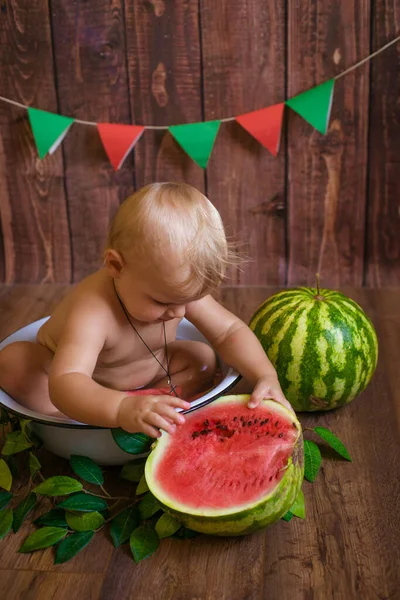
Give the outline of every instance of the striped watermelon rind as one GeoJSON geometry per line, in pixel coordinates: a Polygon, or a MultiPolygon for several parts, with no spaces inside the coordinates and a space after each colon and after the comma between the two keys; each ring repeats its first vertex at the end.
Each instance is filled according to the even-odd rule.
{"type": "Polygon", "coordinates": [[[358,304],[343,294],[334,290],[300,287],[283,291],[271,297],[258,308],[251,320],[249,325],[261,343],[266,353],[277,371],[282,390],[295,409],[299,411],[328,410],[347,404],[363,391],[371,379],[376,367],[378,356],[378,342],[375,330],[371,321],[358,304]]]}
{"type": "MultiPolygon", "coordinates": [[[[245,535],[262,529],[278,521],[293,505],[302,485],[304,474],[304,452],[302,430],[301,425],[291,411],[271,399],[264,403],[270,405],[275,414],[281,414],[291,422],[295,422],[298,433],[285,473],[273,492],[263,497],[259,502],[243,508],[235,508],[218,510],[207,507],[201,510],[196,510],[177,503],[167,496],[160,487],[154,475],[158,461],[162,458],[163,452],[171,441],[171,436],[165,433],[153,444],[153,449],[146,462],[145,469],[145,476],[148,487],[165,511],[177,518],[183,525],[195,531],[212,535],[227,536],[245,535]]],[[[244,395],[224,396],[213,402],[213,407],[217,404],[234,402],[246,407],[251,395],[244,395]]]]}

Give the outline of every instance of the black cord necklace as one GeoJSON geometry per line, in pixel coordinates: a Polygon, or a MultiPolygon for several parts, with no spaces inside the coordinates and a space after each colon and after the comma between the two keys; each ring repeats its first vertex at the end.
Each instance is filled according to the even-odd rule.
{"type": "Polygon", "coordinates": [[[154,353],[137,330],[133,324],[131,320],[128,312],[117,291],[114,278],[113,279],[113,285],[116,296],[130,325],[152,355],[165,372],[168,378],[168,384],[171,388],[171,393],[178,397],[175,388],[177,387],[172,384],[171,378],[169,370],[169,363],[166,338],[165,322],[163,322],[164,342],[165,351],[167,366],[167,368],[160,362],[154,353]]]}

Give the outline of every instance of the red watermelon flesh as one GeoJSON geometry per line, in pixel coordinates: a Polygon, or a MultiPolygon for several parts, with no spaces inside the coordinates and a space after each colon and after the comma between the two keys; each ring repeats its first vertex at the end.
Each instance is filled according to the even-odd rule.
{"type": "Polygon", "coordinates": [[[178,427],[156,467],[155,479],[172,500],[193,508],[213,508],[220,509],[239,506],[254,502],[264,497],[275,488],[283,476],[299,433],[295,422],[278,410],[274,412],[269,402],[268,408],[261,404],[255,410],[233,403],[210,406],[188,414],[185,423],[178,427]]]}

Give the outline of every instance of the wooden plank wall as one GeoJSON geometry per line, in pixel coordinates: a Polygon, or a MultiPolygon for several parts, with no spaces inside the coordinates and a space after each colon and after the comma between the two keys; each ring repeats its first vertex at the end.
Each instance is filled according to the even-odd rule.
{"type": "MultiPolygon", "coordinates": [[[[222,124],[208,168],[205,173],[183,153],[168,132],[146,131],[118,174],[110,167],[95,128],[73,125],[60,149],[42,161],[38,159],[25,110],[0,102],[0,280],[7,283],[76,282],[99,266],[108,225],[120,202],[133,190],[152,181],[185,180],[205,192],[221,212],[229,236],[239,241],[250,260],[241,272],[231,272],[229,284],[284,285],[311,284],[318,269],[326,286],[350,285],[379,287],[400,285],[400,179],[399,44],[337,82],[329,131],[324,137],[292,112],[286,109],[281,151],[276,159],[235,123],[222,124]]],[[[61,0],[2,0],[0,7],[0,94],[27,105],[91,121],[165,125],[228,117],[276,103],[335,76],[400,33],[400,6],[397,0],[289,0],[278,2],[259,0],[120,0],[88,2],[61,0]]]]}

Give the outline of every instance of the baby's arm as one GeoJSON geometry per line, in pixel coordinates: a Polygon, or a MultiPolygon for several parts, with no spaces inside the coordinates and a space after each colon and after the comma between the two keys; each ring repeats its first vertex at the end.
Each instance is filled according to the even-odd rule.
{"type": "Polygon", "coordinates": [[[255,387],[250,399],[249,407],[254,408],[264,398],[272,398],[293,410],[290,404],[285,397],[281,389],[275,369],[268,358],[258,339],[246,324],[237,317],[223,307],[209,295],[199,300],[191,303],[187,307],[186,316],[203,334],[210,342],[221,357],[223,361],[234,368],[255,387]]]}
{"type": "Polygon", "coordinates": [[[49,391],[52,402],[61,412],[78,421],[89,424],[111,428],[121,427],[130,432],[141,431],[153,437],[160,436],[159,427],[173,433],[173,423],[179,424],[184,418],[174,410],[177,406],[184,409],[191,407],[188,403],[177,398],[165,396],[126,396],[125,392],[109,389],[95,382],[92,378],[99,354],[103,348],[107,335],[107,326],[110,318],[106,309],[92,305],[77,309],[68,317],[53,360],[49,376],[49,391]]]}

